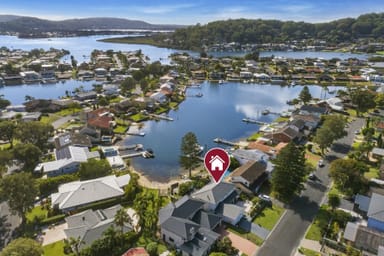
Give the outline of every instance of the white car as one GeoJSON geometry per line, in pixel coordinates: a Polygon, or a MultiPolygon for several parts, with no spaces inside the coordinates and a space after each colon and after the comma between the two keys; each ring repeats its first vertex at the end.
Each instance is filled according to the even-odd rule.
{"type": "Polygon", "coordinates": [[[324,165],[324,160],[322,159],[321,158],[318,162],[318,167],[323,167],[324,165]]]}
{"type": "Polygon", "coordinates": [[[260,194],[259,197],[260,199],[268,202],[271,202],[271,198],[267,195],[263,194],[260,194]]]}

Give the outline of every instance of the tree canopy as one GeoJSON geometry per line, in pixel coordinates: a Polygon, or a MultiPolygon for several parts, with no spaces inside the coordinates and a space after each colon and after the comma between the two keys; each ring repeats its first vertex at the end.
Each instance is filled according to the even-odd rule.
{"type": "Polygon", "coordinates": [[[308,86],[305,85],[299,95],[299,99],[305,104],[306,104],[312,99],[312,95],[310,93],[308,86]]]}
{"type": "Polygon", "coordinates": [[[12,153],[13,151],[14,158],[18,160],[24,164],[24,165],[23,169],[27,171],[31,171],[35,168],[39,161],[41,154],[41,150],[33,144],[28,143],[26,144],[18,144],[14,147],[12,153]]]}
{"type": "Polygon", "coordinates": [[[28,238],[17,238],[9,243],[3,250],[0,254],[0,256],[39,256],[43,255],[43,249],[41,245],[36,241],[32,239],[28,238]]]}
{"type": "Polygon", "coordinates": [[[273,192],[277,198],[284,202],[289,202],[295,194],[300,192],[304,188],[303,183],[305,182],[305,178],[307,174],[307,170],[305,162],[304,149],[303,147],[295,145],[292,141],[287,146],[283,148],[277,156],[274,162],[275,166],[271,181],[272,187],[273,192]]]}
{"type": "Polygon", "coordinates": [[[15,133],[15,138],[19,139],[22,143],[29,143],[33,144],[38,147],[42,150],[44,150],[46,146],[48,138],[50,138],[53,134],[53,129],[52,125],[43,123],[38,121],[33,121],[29,122],[20,122],[17,126],[15,133]]]}
{"type": "MultiPolygon", "coordinates": [[[[382,38],[384,33],[384,13],[372,13],[362,15],[356,18],[346,18],[324,23],[314,23],[287,21],[254,19],[233,19],[222,21],[216,21],[203,25],[198,24],[194,26],[178,29],[171,35],[168,41],[171,47],[186,49],[200,48],[202,44],[208,45],[212,45],[216,43],[223,43],[236,42],[241,44],[254,43],[279,43],[291,40],[316,39],[322,39],[331,43],[337,43],[351,41],[363,37],[382,38]]],[[[164,35],[159,35],[158,40],[164,39],[164,35]]]]}
{"type": "Polygon", "coordinates": [[[107,160],[105,159],[98,160],[94,159],[89,159],[88,161],[80,164],[80,167],[78,173],[80,180],[87,180],[102,177],[110,174],[112,170],[107,160]]]}
{"type": "Polygon", "coordinates": [[[192,177],[191,172],[193,168],[197,167],[199,163],[199,159],[197,159],[198,148],[198,143],[196,135],[192,132],[187,132],[183,137],[181,143],[181,150],[180,163],[182,167],[189,170],[189,177],[192,177]]]}
{"type": "Polygon", "coordinates": [[[38,193],[37,187],[35,181],[30,173],[15,173],[17,174],[7,175],[0,180],[0,197],[8,201],[9,206],[13,213],[18,213],[24,220],[24,214],[33,208],[35,199],[38,193]]]}
{"type": "Polygon", "coordinates": [[[351,97],[352,103],[356,105],[357,116],[358,115],[366,112],[370,109],[375,107],[376,105],[376,100],[375,102],[376,97],[375,93],[372,92],[368,90],[358,89],[355,90],[351,92],[351,97]]]}
{"type": "Polygon", "coordinates": [[[334,141],[343,137],[348,133],[344,130],[346,124],[346,120],[343,116],[337,115],[329,115],[327,116],[326,116],[324,121],[321,127],[317,129],[313,141],[318,144],[322,152],[322,154],[324,154],[324,150],[330,146],[331,146],[334,141]]]}
{"type": "Polygon", "coordinates": [[[351,196],[355,194],[363,191],[367,182],[363,174],[370,169],[363,163],[353,159],[337,159],[331,163],[330,170],[330,174],[336,186],[336,188],[346,195],[351,196]]]}

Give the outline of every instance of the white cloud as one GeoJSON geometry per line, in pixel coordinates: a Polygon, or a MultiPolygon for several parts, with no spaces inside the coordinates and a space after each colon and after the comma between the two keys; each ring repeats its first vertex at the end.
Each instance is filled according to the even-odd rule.
{"type": "Polygon", "coordinates": [[[146,14],[165,14],[174,12],[185,9],[191,8],[197,6],[193,4],[174,4],[172,5],[161,5],[157,6],[137,7],[132,7],[137,11],[146,14]]]}

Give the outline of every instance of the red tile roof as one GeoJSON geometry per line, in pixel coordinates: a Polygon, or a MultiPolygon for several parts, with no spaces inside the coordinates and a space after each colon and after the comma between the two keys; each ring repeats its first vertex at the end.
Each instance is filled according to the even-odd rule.
{"type": "Polygon", "coordinates": [[[149,256],[148,252],[144,249],[146,248],[140,247],[135,247],[137,248],[132,248],[125,252],[122,256],[149,256]]]}

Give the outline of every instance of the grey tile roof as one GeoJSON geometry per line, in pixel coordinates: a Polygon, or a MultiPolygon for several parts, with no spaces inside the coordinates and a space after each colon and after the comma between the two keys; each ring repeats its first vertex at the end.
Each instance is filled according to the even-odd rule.
{"type": "Polygon", "coordinates": [[[182,250],[194,256],[201,256],[206,255],[209,249],[219,237],[219,234],[216,233],[207,229],[201,229],[199,230],[194,239],[190,241],[183,244],[180,248],[182,250]]]}
{"type": "Polygon", "coordinates": [[[180,218],[190,218],[199,210],[203,207],[204,204],[205,203],[197,200],[190,199],[186,201],[186,202],[179,206],[175,208],[172,215],[180,218]]]}
{"type": "MultiPolygon", "coordinates": [[[[121,205],[115,205],[115,206],[102,210],[97,210],[95,211],[89,210],[70,216],[65,219],[69,227],[63,231],[66,234],[67,238],[72,237],[76,238],[80,237],[80,239],[85,243],[80,246],[83,248],[90,245],[95,240],[100,238],[105,231],[110,227],[114,225],[114,218],[117,211],[122,208],[121,205]]],[[[132,226],[126,225],[123,230],[125,232],[132,230],[132,226]]]]}
{"type": "Polygon", "coordinates": [[[195,234],[198,230],[200,226],[196,223],[190,220],[176,217],[169,217],[162,225],[162,229],[165,229],[173,233],[187,241],[188,241],[194,238],[195,234]]]}
{"type": "Polygon", "coordinates": [[[64,184],[59,186],[59,192],[55,193],[51,195],[52,205],[58,205],[59,209],[63,210],[83,205],[101,200],[107,199],[115,197],[121,196],[125,193],[121,187],[123,185],[128,185],[126,184],[118,184],[117,180],[115,175],[108,176],[96,179],[84,181],[77,181],[64,184]]]}
{"type": "Polygon", "coordinates": [[[384,222],[384,196],[376,193],[372,193],[372,194],[368,210],[367,214],[368,218],[371,218],[384,222]]]}
{"type": "Polygon", "coordinates": [[[194,198],[202,200],[209,203],[216,204],[220,203],[222,201],[233,192],[236,188],[234,184],[225,182],[222,182],[218,183],[212,183],[205,186],[201,189],[195,192],[192,196],[194,198]]]}
{"type": "Polygon", "coordinates": [[[221,219],[218,215],[211,213],[210,213],[200,210],[193,218],[192,220],[197,223],[201,225],[199,226],[212,230],[210,229],[214,229],[221,221],[221,219]]]}
{"type": "Polygon", "coordinates": [[[348,222],[345,229],[344,234],[344,238],[350,241],[354,242],[356,238],[357,230],[358,232],[358,227],[359,225],[355,223],[349,222],[348,222]]]}
{"type": "Polygon", "coordinates": [[[244,208],[236,205],[234,204],[221,204],[218,208],[216,212],[217,212],[217,214],[221,215],[230,219],[233,220],[237,219],[239,216],[244,214],[244,208]]]}

